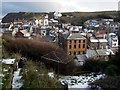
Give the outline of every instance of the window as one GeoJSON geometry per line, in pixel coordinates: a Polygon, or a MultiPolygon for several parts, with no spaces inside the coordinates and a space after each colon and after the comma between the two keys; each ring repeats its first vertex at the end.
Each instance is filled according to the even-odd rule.
{"type": "Polygon", "coordinates": [[[80,52],[79,50],[78,54],[82,53],[80,52]]]}
{"type": "Polygon", "coordinates": [[[83,52],[80,53],[83,54],[83,52]]]}
{"type": "Polygon", "coordinates": [[[85,44],[83,44],[83,48],[85,48],[85,44]]]}
{"type": "Polygon", "coordinates": [[[74,43],[76,43],[76,40],[74,40],[74,43]]]}
{"type": "Polygon", "coordinates": [[[76,52],[74,52],[74,55],[76,55],[76,52]]]}
{"type": "Polygon", "coordinates": [[[115,42],[117,42],[117,40],[112,40],[115,42]]]}
{"type": "Polygon", "coordinates": [[[85,51],[83,51],[83,54],[85,54],[85,51]]]}
{"type": "Polygon", "coordinates": [[[69,45],[69,49],[71,49],[71,45],[69,45]]]}
{"type": "Polygon", "coordinates": [[[69,55],[71,55],[71,52],[69,52],[69,55]]]}
{"type": "Polygon", "coordinates": [[[69,41],[71,45],[72,41],[72,40],[69,41]]]}
{"type": "Polygon", "coordinates": [[[81,43],[81,40],[79,40],[79,43],[81,43]]]}
{"type": "Polygon", "coordinates": [[[76,48],[76,45],[74,45],[74,48],[76,48]]]}
{"type": "Polygon", "coordinates": [[[83,40],[83,43],[85,43],[85,40],[83,40]]]}
{"type": "Polygon", "coordinates": [[[81,48],[81,45],[79,43],[79,48],[81,48]]]}

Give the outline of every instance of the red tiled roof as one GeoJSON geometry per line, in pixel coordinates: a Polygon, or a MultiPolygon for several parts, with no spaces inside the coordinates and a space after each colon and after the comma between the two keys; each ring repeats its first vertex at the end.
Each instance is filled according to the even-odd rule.
{"type": "Polygon", "coordinates": [[[100,30],[95,34],[106,34],[106,30],[100,30]]]}
{"type": "Polygon", "coordinates": [[[43,36],[39,34],[37,34],[36,37],[41,38],[43,38],[43,36]]]}

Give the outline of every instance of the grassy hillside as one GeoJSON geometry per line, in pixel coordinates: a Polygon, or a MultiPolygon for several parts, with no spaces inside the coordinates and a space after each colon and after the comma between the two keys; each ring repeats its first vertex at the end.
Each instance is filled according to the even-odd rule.
{"type": "Polygon", "coordinates": [[[114,19],[115,21],[119,21],[118,14],[118,12],[116,11],[103,11],[101,12],[71,12],[63,13],[63,15],[60,20],[61,22],[66,23],[67,22],[68,23],[72,23],[74,25],[83,25],[84,22],[89,19],[102,19],[100,18],[105,19],[103,18],[107,19],[106,18],[110,19],[114,19]]]}
{"type": "Polygon", "coordinates": [[[36,12],[32,13],[34,12],[20,12],[18,13],[8,13],[4,18],[3,16],[2,22],[12,22],[17,19],[29,19],[33,18],[36,19],[40,19],[42,15],[47,14],[43,12],[39,13],[38,11],[38,13],[36,12]]]}
{"type": "Polygon", "coordinates": [[[63,16],[68,15],[79,16],[77,17],[81,16],[82,18],[82,16],[86,17],[89,16],[102,15],[107,15],[113,17],[115,17],[116,16],[118,12],[116,11],[100,11],[98,12],[69,12],[63,13],[63,16]]]}
{"type": "MultiPolygon", "coordinates": [[[[60,20],[62,21],[60,22],[66,22],[64,23],[71,22],[69,23],[74,22],[76,22],[73,24],[80,23],[78,24],[83,23],[79,21],[83,21],[87,19],[94,18],[112,18],[116,20],[120,19],[118,17],[118,12],[116,11],[102,11],[100,12],[63,12],[62,15],[63,15],[60,20]]],[[[5,22],[11,22],[15,19],[24,19],[22,18],[27,19],[33,18],[36,19],[40,19],[42,15],[47,14],[44,12],[21,12],[17,13],[9,13],[4,17],[2,21],[5,22]]]]}

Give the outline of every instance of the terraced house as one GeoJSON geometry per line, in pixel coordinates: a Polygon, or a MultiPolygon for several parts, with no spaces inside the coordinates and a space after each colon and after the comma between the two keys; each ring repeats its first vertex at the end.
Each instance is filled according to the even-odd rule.
{"type": "Polygon", "coordinates": [[[87,49],[87,44],[86,46],[87,41],[86,37],[83,36],[79,33],[72,33],[72,35],[71,33],[67,39],[67,51],[68,55],[72,55],[72,56],[80,54],[85,54],[87,49]]]}

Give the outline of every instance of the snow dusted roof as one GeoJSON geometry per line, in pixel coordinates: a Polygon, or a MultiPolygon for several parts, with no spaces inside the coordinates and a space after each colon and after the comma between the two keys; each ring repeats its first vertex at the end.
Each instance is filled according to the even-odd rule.
{"type": "Polygon", "coordinates": [[[90,39],[90,42],[99,42],[98,39],[90,39]]]}
{"type": "Polygon", "coordinates": [[[99,42],[108,42],[107,39],[99,39],[99,42]]]}
{"type": "Polygon", "coordinates": [[[105,49],[99,49],[101,50],[96,50],[99,56],[100,54],[100,56],[103,55],[110,55],[111,52],[109,50],[105,49]]]}
{"type": "Polygon", "coordinates": [[[85,37],[80,34],[82,33],[72,33],[72,35],[71,33],[67,39],[87,39],[85,37]]]}
{"type": "Polygon", "coordinates": [[[115,36],[117,34],[113,33],[109,33],[109,36],[115,36]]]}
{"type": "Polygon", "coordinates": [[[64,31],[61,29],[58,31],[62,33],[64,31]]]}
{"type": "Polygon", "coordinates": [[[87,50],[86,55],[87,58],[91,58],[92,57],[97,56],[97,52],[94,50],[87,50]]]}
{"type": "Polygon", "coordinates": [[[7,64],[14,64],[15,60],[16,59],[4,59],[3,58],[2,63],[7,64]]]}
{"type": "Polygon", "coordinates": [[[76,55],[76,56],[79,62],[80,61],[85,61],[87,58],[85,54],[81,55],[76,55]]]}

